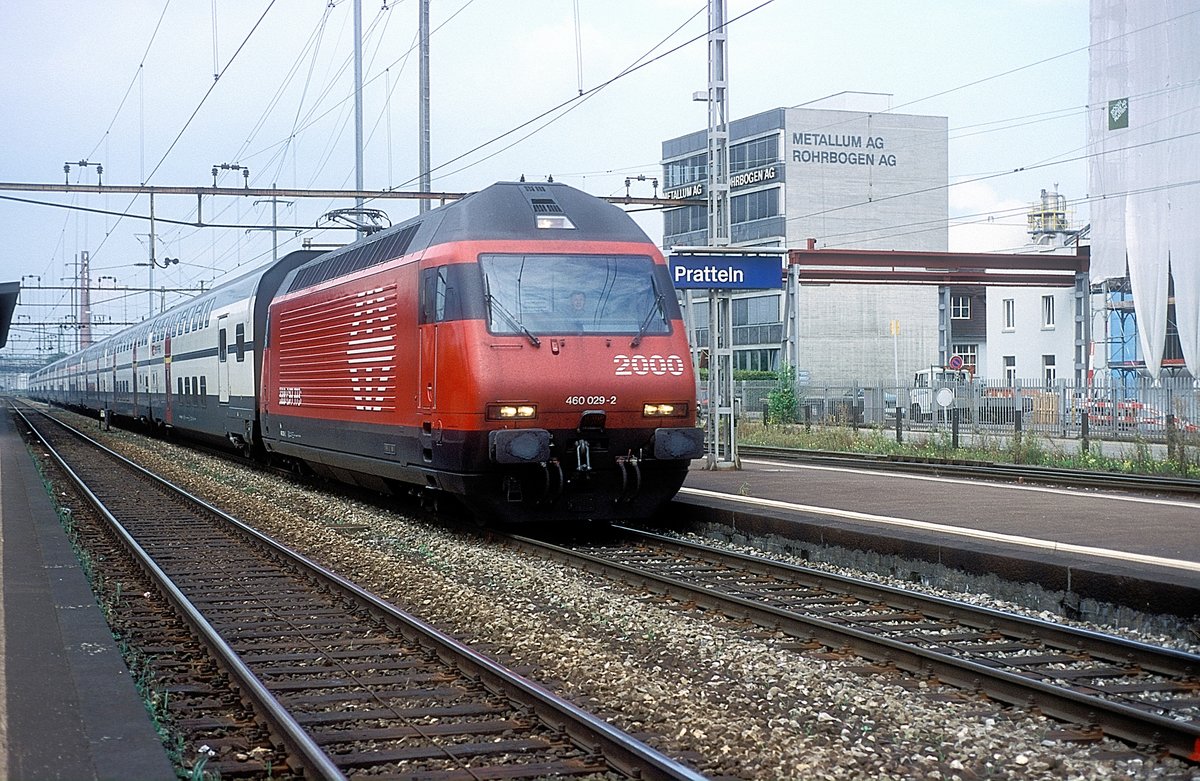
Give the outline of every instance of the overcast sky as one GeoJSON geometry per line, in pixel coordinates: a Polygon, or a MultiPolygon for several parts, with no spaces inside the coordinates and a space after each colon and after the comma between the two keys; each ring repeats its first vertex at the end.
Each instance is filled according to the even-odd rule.
{"type": "MultiPolygon", "coordinates": [[[[251,187],[353,188],[352,0],[56,0],[54,3],[1,2],[0,182],[64,182],[64,162],[102,162],[104,184],[212,185],[212,166],[230,162],[249,168],[251,187]]],[[[1022,209],[1055,184],[1069,200],[1086,194],[1087,0],[773,0],[729,0],[729,89],[731,118],[798,104],[847,90],[890,94],[893,111],[948,117],[951,217],[974,216],[949,230],[952,250],[1017,250],[1025,236],[1022,209]]],[[[707,110],[691,96],[707,86],[704,0],[433,0],[431,45],[433,190],[473,191],[498,180],[553,177],[598,195],[624,195],[626,176],[659,177],[661,141],[705,127],[707,110]]],[[[0,282],[38,275],[43,286],[70,284],[78,252],[91,252],[92,281],[145,288],[148,199],[113,195],[73,196],[0,190],[0,196],[128,214],[126,218],[0,199],[0,282]]],[[[365,55],[366,188],[414,189],[417,166],[417,0],[363,0],[365,55]]],[[[178,257],[181,263],[157,274],[155,284],[189,288],[265,263],[272,253],[269,232],[158,224],[157,257],[178,257]]],[[[270,225],[270,207],[247,197],[204,201],[204,220],[248,227],[270,225]]],[[[57,321],[69,312],[70,292],[24,291],[18,311],[32,321],[57,321]]],[[[97,311],[115,319],[139,319],[147,310],[147,295],[97,294],[97,311]]],[[[351,203],[305,199],[280,209],[281,224],[313,226],[322,213],[351,203]]],[[[159,197],[154,202],[159,218],[195,221],[195,197],[159,197]]],[[[416,213],[413,202],[374,203],[398,222],[416,213]]],[[[302,235],[319,242],[346,242],[349,232],[310,230],[302,235]]],[[[95,183],[96,169],[72,164],[70,182],[95,183]]],[[[661,218],[649,214],[638,219],[654,241],[661,239],[661,218]]],[[[222,172],[220,185],[241,186],[240,172],[222,172]]],[[[22,318],[15,324],[10,349],[22,348],[22,318]]],[[[633,195],[652,195],[650,183],[634,183],[633,195]]],[[[1073,216],[1080,225],[1088,219],[1085,205],[1073,216]]],[[[288,233],[283,251],[302,240],[288,233]]]]}

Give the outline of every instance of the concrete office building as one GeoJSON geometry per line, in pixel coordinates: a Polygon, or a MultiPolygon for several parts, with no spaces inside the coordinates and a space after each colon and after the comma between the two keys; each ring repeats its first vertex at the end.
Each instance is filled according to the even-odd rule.
{"type": "MultiPolygon", "coordinates": [[[[948,134],[946,117],[888,113],[889,95],[846,93],[791,108],[778,108],[729,123],[731,242],[738,247],[802,247],[813,238],[817,248],[947,251],[948,134]]],[[[887,384],[910,381],[915,370],[936,362],[938,354],[938,299],[936,287],[877,285],[802,286],[799,303],[800,358],[797,374],[812,385],[887,384]],[[893,320],[899,325],[899,335],[893,335],[893,320]]],[[[734,306],[735,369],[779,369],[783,331],[781,292],[774,290],[737,295],[734,306]]],[[[664,195],[704,198],[707,178],[707,132],[702,130],[662,143],[664,195]]],[[[707,245],[707,206],[697,204],[664,212],[664,247],[707,245]]],[[[694,345],[707,346],[707,321],[691,324],[694,345]]]]}

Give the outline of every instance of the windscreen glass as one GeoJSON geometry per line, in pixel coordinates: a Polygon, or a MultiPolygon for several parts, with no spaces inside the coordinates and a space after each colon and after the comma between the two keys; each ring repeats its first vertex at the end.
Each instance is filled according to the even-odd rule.
{"type": "Polygon", "coordinates": [[[571,334],[580,333],[646,335],[669,333],[667,298],[673,303],[674,292],[656,274],[650,257],[631,255],[524,255],[496,254],[481,256],[488,326],[491,333],[520,335],[571,334]]]}

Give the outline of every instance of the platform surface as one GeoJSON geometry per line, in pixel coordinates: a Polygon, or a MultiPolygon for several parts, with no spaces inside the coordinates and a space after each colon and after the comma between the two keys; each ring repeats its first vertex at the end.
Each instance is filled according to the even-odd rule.
{"type": "Polygon", "coordinates": [[[704,470],[698,461],[689,474],[677,501],[717,508],[712,517],[740,518],[748,524],[755,515],[791,521],[823,534],[861,540],[871,537],[895,539],[898,550],[908,544],[949,554],[969,551],[1012,562],[1013,570],[1029,571],[1040,564],[1061,569],[1067,576],[1118,577],[1200,591],[1200,501],[1167,497],[1143,497],[1126,493],[982,481],[837,466],[806,465],[755,458],[743,459],[741,470],[704,470]]]}
{"type": "Polygon", "coordinates": [[[5,405],[0,418],[0,644],[0,779],[16,781],[51,779],[82,781],[89,779],[175,779],[174,771],[70,545],[32,459],[5,405]]]}

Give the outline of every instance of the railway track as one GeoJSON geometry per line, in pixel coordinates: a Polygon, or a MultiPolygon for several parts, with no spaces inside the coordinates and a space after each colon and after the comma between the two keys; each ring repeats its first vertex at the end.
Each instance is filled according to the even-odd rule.
{"type": "Polygon", "coordinates": [[[1195,762],[1200,760],[1200,656],[996,611],[626,528],[616,528],[612,539],[558,545],[525,537],[511,537],[514,543],[545,556],[669,595],[685,603],[715,610],[787,633],[802,641],[856,654],[877,663],[982,694],[1005,703],[1034,708],[1075,725],[1067,736],[1081,738],[1108,735],[1195,762]]]}
{"type": "Polygon", "coordinates": [[[801,450],[790,448],[742,445],[738,449],[741,456],[751,458],[766,458],[798,463],[911,472],[987,480],[1034,483],[1181,495],[1200,498],[1200,480],[1153,475],[1141,475],[1066,469],[1047,467],[909,456],[860,454],[801,450]]]}
{"type": "Polygon", "coordinates": [[[288,767],[308,778],[337,779],[349,777],[451,779],[570,777],[701,779],[700,775],[391,605],[270,540],[239,521],[176,488],[46,415],[21,414],[97,511],[101,513],[242,694],[286,754],[288,767]]]}

